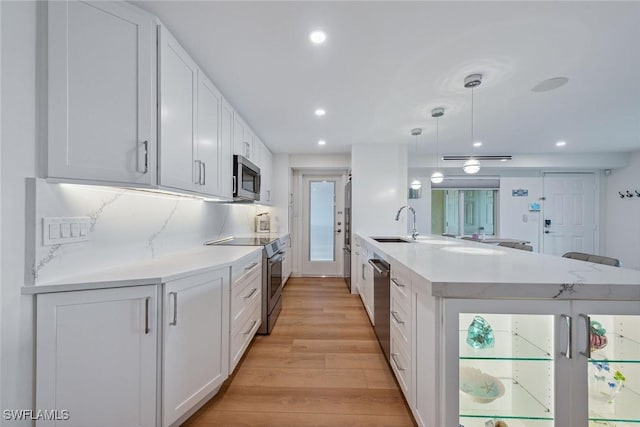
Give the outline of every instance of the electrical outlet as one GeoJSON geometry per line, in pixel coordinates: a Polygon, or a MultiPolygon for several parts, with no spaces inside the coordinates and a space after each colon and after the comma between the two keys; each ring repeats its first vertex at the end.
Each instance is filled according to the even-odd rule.
{"type": "Polygon", "coordinates": [[[43,236],[43,245],[48,246],[58,244],[63,244],[80,242],[90,240],[91,234],[89,231],[90,227],[90,217],[44,217],[42,226],[43,236]]]}

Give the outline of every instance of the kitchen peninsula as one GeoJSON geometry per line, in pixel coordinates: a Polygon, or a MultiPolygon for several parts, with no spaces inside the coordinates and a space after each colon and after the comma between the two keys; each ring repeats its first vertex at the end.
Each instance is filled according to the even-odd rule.
{"type": "Polygon", "coordinates": [[[391,365],[419,426],[447,425],[484,426],[505,419],[508,425],[545,426],[585,426],[597,421],[605,422],[616,420],[623,427],[639,421],[635,410],[640,404],[640,370],[637,362],[640,354],[640,271],[607,266],[439,236],[419,236],[416,242],[405,236],[401,242],[379,242],[367,236],[356,237],[362,256],[357,265],[363,272],[355,281],[360,293],[370,297],[362,299],[372,305],[368,282],[373,273],[368,271],[368,259],[381,258],[390,264],[391,311],[391,365]],[[593,394],[591,365],[605,360],[626,376],[624,387],[615,401],[593,394]],[[467,327],[478,317],[490,324],[491,344],[479,349],[470,347],[467,327]],[[469,371],[496,380],[496,395],[485,395],[459,392],[475,380],[466,376],[469,371]],[[596,350],[589,345],[594,322],[605,325],[610,345],[596,350]]]}

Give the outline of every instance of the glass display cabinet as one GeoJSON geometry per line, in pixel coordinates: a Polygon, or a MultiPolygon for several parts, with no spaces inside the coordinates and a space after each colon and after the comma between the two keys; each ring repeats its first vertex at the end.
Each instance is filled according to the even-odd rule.
{"type": "Polygon", "coordinates": [[[445,390],[444,426],[481,427],[640,427],[640,302],[531,301],[523,300],[451,300],[444,301],[444,352],[442,356],[444,368],[441,380],[445,390]]]}

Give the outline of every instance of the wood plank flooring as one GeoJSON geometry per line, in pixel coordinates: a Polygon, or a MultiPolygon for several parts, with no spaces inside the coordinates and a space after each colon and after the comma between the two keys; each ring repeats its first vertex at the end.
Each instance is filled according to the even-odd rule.
{"type": "Polygon", "coordinates": [[[271,426],[275,427],[316,426],[409,427],[415,424],[376,339],[375,334],[358,296],[349,294],[343,279],[296,278],[288,281],[283,294],[283,308],[272,334],[268,336],[257,336],[232,376],[226,381],[217,395],[183,425],[191,427],[238,426],[271,426]]]}

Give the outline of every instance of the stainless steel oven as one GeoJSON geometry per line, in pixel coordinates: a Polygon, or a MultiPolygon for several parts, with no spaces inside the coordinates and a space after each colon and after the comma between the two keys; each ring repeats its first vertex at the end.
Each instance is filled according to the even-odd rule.
{"type": "Polygon", "coordinates": [[[260,173],[260,168],[241,155],[233,155],[233,198],[237,201],[260,201],[261,182],[260,173]]]}
{"type": "Polygon", "coordinates": [[[262,321],[257,333],[260,334],[270,334],[280,313],[282,306],[282,295],[283,285],[282,281],[283,243],[277,238],[266,236],[259,237],[241,237],[222,239],[217,241],[207,242],[204,244],[211,245],[254,246],[263,246],[262,257],[262,321]]]}

